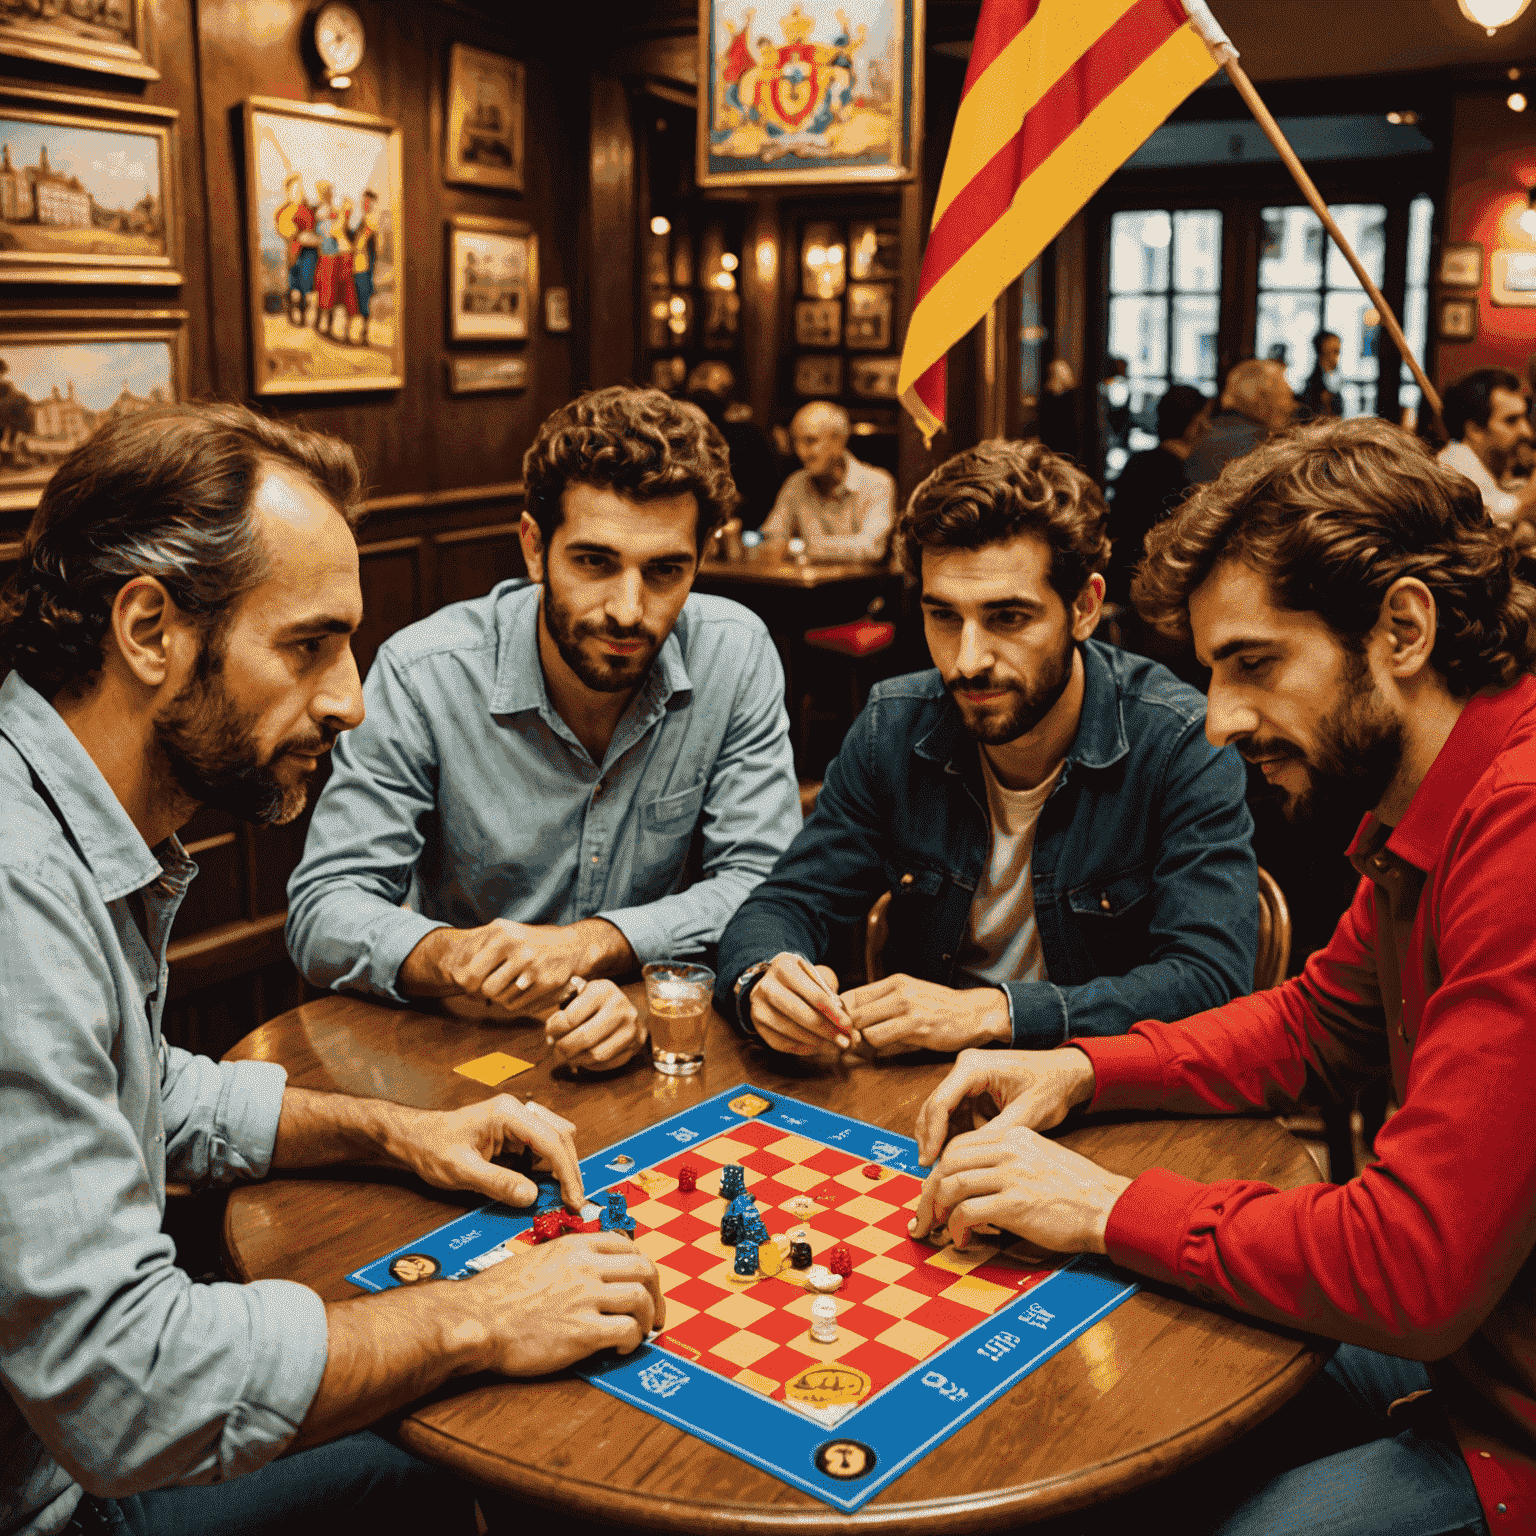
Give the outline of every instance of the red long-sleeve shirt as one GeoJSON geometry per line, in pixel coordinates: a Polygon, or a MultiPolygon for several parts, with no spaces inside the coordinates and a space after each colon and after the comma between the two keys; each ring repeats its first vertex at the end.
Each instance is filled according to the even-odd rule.
{"type": "Polygon", "coordinates": [[[1525,678],[1508,690],[1471,699],[1395,830],[1367,816],[1349,852],[1364,879],[1329,943],[1292,982],[1176,1024],[1143,1022],[1124,1037],[1074,1040],[1094,1061],[1096,1110],[1154,1107],[1192,1113],[1283,1110],[1302,1094],[1310,1075],[1338,1092],[1390,1071],[1400,1105],[1376,1139],[1376,1162],[1344,1185],[1315,1184],[1284,1191],[1253,1180],[1199,1183],[1158,1168],[1137,1177],[1111,1210],[1105,1241],[1117,1263],[1261,1316],[1386,1353],[1429,1361],[1494,1533],[1536,1532],[1536,1024],[1536,679],[1525,678]]]}

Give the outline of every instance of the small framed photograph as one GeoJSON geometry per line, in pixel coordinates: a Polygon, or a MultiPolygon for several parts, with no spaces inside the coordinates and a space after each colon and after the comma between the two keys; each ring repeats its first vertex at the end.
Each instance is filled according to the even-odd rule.
{"type": "Polygon", "coordinates": [[[1449,243],[1442,249],[1438,281],[1444,286],[1476,288],[1481,286],[1483,269],[1483,247],[1477,242],[1449,243]]]}
{"type": "MultiPolygon", "coordinates": [[[[1498,250],[1493,253],[1491,264],[1490,298],[1495,305],[1509,307],[1536,307],[1536,252],[1498,250]]],[[[1452,302],[1466,302],[1475,305],[1475,299],[1462,301],[1442,300],[1442,306],[1452,302]]]]}
{"type": "Polygon", "coordinates": [[[1477,327],[1477,304],[1474,298],[1441,299],[1438,317],[1438,336],[1442,341],[1463,342],[1475,339],[1477,327]]]}
{"type": "Polygon", "coordinates": [[[794,385],[796,393],[802,396],[815,397],[835,396],[843,391],[843,358],[837,355],[810,355],[798,358],[795,365],[794,385]]]}
{"type": "Polygon", "coordinates": [[[457,395],[519,390],[527,387],[529,372],[527,357],[519,353],[455,357],[447,360],[450,392],[457,395]]]}
{"type": "Polygon", "coordinates": [[[841,302],[835,299],[803,299],[796,302],[795,317],[795,338],[798,345],[804,347],[837,347],[841,338],[841,302]]]}
{"type": "Polygon", "coordinates": [[[450,51],[444,144],[446,182],[522,192],[524,188],[525,98],[525,71],[522,62],[456,42],[450,51]]]}
{"type": "Polygon", "coordinates": [[[879,351],[891,346],[893,289],[887,285],[854,283],[849,285],[847,292],[848,317],[845,343],[849,349],[879,351]]]}
{"type": "Polygon", "coordinates": [[[545,330],[551,333],[565,333],[571,330],[571,318],[569,289],[562,287],[554,287],[546,290],[544,300],[545,330]]]}
{"type": "Polygon", "coordinates": [[[537,237],[527,223],[463,215],[449,221],[449,340],[523,340],[529,335],[530,313],[537,302],[537,237]]]}
{"type": "Polygon", "coordinates": [[[738,333],[741,302],[739,292],[717,290],[706,293],[704,319],[704,346],[710,350],[727,350],[734,345],[738,333]]]}
{"type": "Polygon", "coordinates": [[[897,220],[852,222],[849,232],[849,275],[855,281],[898,281],[901,275],[900,226],[897,220]]]}
{"type": "Polygon", "coordinates": [[[871,399],[896,399],[900,356],[881,357],[863,357],[850,360],[850,382],[852,392],[859,397],[871,399]]]}
{"type": "Polygon", "coordinates": [[[161,78],[151,55],[143,0],[71,0],[67,5],[58,0],[0,0],[0,53],[46,63],[147,81],[161,78]]]}
{"type": "Polygon", "coordinates": [[[35,508],[44,487],[60,463],[102,423],[112,417],[187,398],[185,332],[181,325],[159,321],[140,325],[58,331],[9,331],[0,335],[0,458],[0,510],[35,508]]]}

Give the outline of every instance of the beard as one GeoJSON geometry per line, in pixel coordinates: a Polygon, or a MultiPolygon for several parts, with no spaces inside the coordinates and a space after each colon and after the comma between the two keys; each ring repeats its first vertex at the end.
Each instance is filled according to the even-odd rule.
{"type": "Polygon", "coordinates": [[[154,737],[163,771],[180,791],[197,804],[214,807],[244,822],[275,826],[293,821],[307,803],[308,774],[286,781],[277,771],[286,753],[321,754],[335,741],[335,731],[285,742],[263,764],[254,732],[254,717],[240,712],[222,682],[222,658],[204,647],[191,680],[154,721],[154,737]]]}
{"type": "Polygon", "coordinates": [[[624,692],[633,690],[644,677],[661,644],[661,639],[642,626],[623,628],[605,620],[601,622],[578,621],[573,614],[553,593],[547,569],[542,583],[544,622],[563,661],[585,686],[596,692],[624,692]],[[643,641],[645,648],[631,656],[611,658],[591,655],[583,649],[583,642],[590,639],[605,639],[624,642],[643,641]]]}
{"type": "Polygon", "coordinates": [[[977,677],[947,679],[945,685],[960,707],[967,733],[984,745],[1002,745],[1013,741],[1037,727],[1063,695],[1071,679],[1075,642],[1068,632],[1061,650],[1036,677],[1025,683],[999,681],[990,671],[977,677]],[[1001,690],[1010,696],[1002,704],[992,706],[979,716],[970,711],[964,701],[964,691],[983,691],[1001,690]]]}
{"type": "Polygon", "coordinates": [[[1306,787],[1293,793],[1272,782],[1265,785],[1288,821],[1300,825],[1338,818],[1356,820],[1379,803],[1401,766],[1405,736],[1401,720],[1386,708],[1362,658],[1350,658],[1339,702],[1319,723],[1317,744],[1310,757],[1298,746],[1281,738],[1251,738],[1234,743],[1246,758],[1280,757],[1301,763],[1306,771],[1306,787]]]}

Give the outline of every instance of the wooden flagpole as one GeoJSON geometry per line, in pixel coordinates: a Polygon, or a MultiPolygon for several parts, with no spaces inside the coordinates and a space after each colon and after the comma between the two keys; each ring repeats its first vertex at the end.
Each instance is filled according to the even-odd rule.
{"type": "Polygon", "coordinates": [[[1352,268],[1381,318],[1381,322],[1420,386],[1424,398],[1438,418],[1442,411],[1441,400],[1405,337],[1396,316],[1332,216],[1307,171],[1240,64],[1236,50],[1216,23],[1207,5],[1185,1],[1185,7],[1213,55],[1227,75],[1280,156],[1307,201],[1352,268]]]}

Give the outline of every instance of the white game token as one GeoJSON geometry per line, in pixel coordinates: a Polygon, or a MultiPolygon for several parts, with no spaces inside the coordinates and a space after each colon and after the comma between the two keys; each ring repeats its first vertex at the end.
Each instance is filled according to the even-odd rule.
{"type": "Polygon", "coordinates": [[[816,1342],[827,1343],[835,1342],[838,1336],[837,1313],[836,1304],[830,1296],[818,1296],[812,1304],[812,1313],[811,1336],[816,1342]]]}
{"type": "Polygon", "coordinates": [[[805,1282],[814,1290],[824,1293],[835,1291],[842,1285],[842,1277],[821,1265],[816,1265],[805,1271],[805,1282]]]}
{"type": "Polygon", "coordinates": [[[581,1220],[585,1222],[598,1219],[606,1208],[588,1201],[581,1208],[579,1213],[581,1220]]]}

